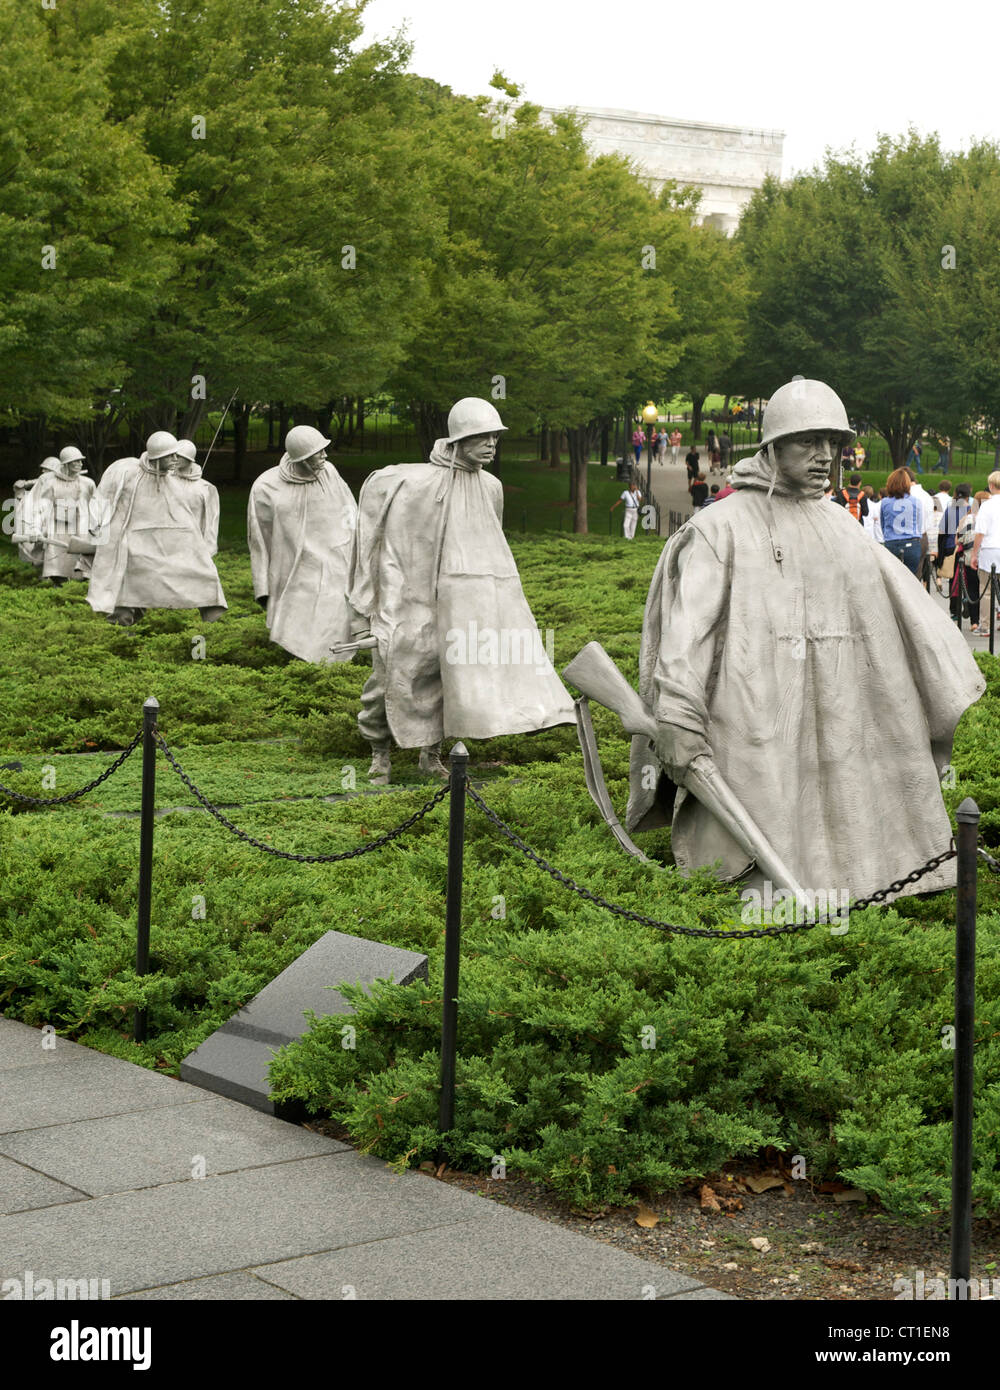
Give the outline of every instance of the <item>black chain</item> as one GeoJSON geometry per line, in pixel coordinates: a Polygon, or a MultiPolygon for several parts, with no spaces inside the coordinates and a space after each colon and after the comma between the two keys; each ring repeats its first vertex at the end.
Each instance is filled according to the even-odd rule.
{"type": "Polygon", "coordinates": [[[215,807],[186,774],[157,728],[153,733],[157,743],[175,772],[207,811],[232,833],[246,843],[274,856],[302,863],[332,863],[357,857],[376,850],[396,839],[423,817],[450,792],[450,787],[447,783],[426,803],[398,826],[376,839],[348,851],[325,855],[302,855],[278,850],[267,844],[254,838],[234,825],[215,807]]]}
{"type": "Polygon", "coordinates": [[[59,797],[53,798],[37,798],[26,796],[0,783],[0,792],[20,802],[36,806],[48,806],[62,804],[75,800],[91,791],[112,775],[131,755],[135,751],[142,739],[142,730],[140,729],[126,749],[100,774],[85,786],[59,797]]]}
{"type": "MultiPolygon", "coordinates": [[[[468,788],[468,795],[493,825],[523,853],[554,879],[584,899],[622,918],[662,931],[697,937],[719,939],[758,938],[783,935],[821,925],[819,921],[789,924],[743,930],[726,931],[708,928],[695,928],[662,922],[631,910],[616,905],[582,887],[543,860],[489,807],[470,784],[468,788]]],[[[889,893],[899,891],[906,885],[914,882],[946,860],[955,857],[957,851],[953,848],[931,859],[922,867],[867,898],[852,904],[851,910],[857,910],[885,899],[889,893]]]]}

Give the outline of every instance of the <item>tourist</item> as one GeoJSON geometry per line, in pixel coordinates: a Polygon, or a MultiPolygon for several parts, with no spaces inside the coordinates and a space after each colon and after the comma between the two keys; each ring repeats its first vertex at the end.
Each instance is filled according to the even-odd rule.
{"type": "Polygon", "coordinates": [[[918,500],[923,508],[925,524],[921,550],[921,563],[917,574],[922,580],[927,579],[936,559],[938,533],[940,522],[933,496],[924,489],[911,471],[907,470],[911,485],[910,494],[918,500]]]}
{"type": "Polygon", "coordinates": [[[863,487],[860,473],[855,472],[850,476],[849,485],[835,492],[832,500],[839,505],[844,506],[855,519],[862,523],[868,514],[868,502],[863,487]]]}
{"type": "Polygon", "coordinates": [[[733,444],[732,440],[727,432],[723,432],[719,437],[719,441],[721,460],[721,469],[724,474],[728,474],[733,444]]]}
{"type": "MultiPolygon", "coordinates": [[[[796,886],[841,884],[861,898],[947,853],[953,831],[939,788],[959,718],[986,687],[968,647],[940,607],[845,513],[822,504],[823,485],[851,433],[843,403],[825,383],[803,380],[779,388],[764,409],[761,450],[732,470],[736,496],[697,512],[665,544],[646,600],[639,660],[639,694],[655,721],[655,736],[632,739],[628,833],[671,826],[671,851],[682,875],[715,865],[720,878],[759,890],[773,875],[762,868],[756,848],[765,837],[796,886]],[[877,773],[873,775],[871,745],[857,730],[879,729],[877,773]],[[737,839],[718,812],[742,819],[744,833],[737,839]]],[[[955,885],[955,862],[951,858],[920,880],[921,893],[955,885]]],[[[907,500],[907,477],[898,470],[888,505],[907,500]]],[[[923,509],[908,501],[918,551],[923,509]]]]}
{"type": "Polygon", "coordinates": [[[845,445],[841,452],[841,464],[843,473],[854,472],[856,463],[856,454],[853,445],[845,445]]]}
{"type": "Polygon", "coordinates": [[[668,435],[666,428],[663,428],[656,437],[657,462],[661,465],[665,464],[668,435]]]}
{"type": "Polygon", "coordinates": [[[864,468],[867,455],[864,446],[859,443],[855,445],[855,466],[856,470],[860,470],[864,468]]]}
{"type": "Polygon", "coordinates": [[[640,464],[642,451],[645,444],[645,436],[641,427],[637,427],[632,436],[632,441],[635,457],[635,462],[637,466],[640,464]]]}
{"type": "Polygon", "coordinates": [[[377,785],[389,781],[392,744],[420,751],[420,771],[443,779],[449,776],[439,754],[441,739],[491,738],[576,723],[575,709],[544,648],[502,528],[503,489],[499,479],[487,471],[504,427],[493,403],[479,398],[462,398],[448,413],[448,436],[435,441],[428,462],[390,465],[371,473],[361,488],[349,599],[356,615],[353,640],[368,647],[374,637],[372,673],[362,692],[358,729],[374,753],[369,776],[377,785]]]}
{"type": "MultiPolygon", "coordinates": [[[[939,505],[942,512],[946,512],[951,502],[951,489],[952,485],[948,477],[941,480],[938,491],[934,495],[935,500],[939,505]]],[[[968,497],[968,488],[965,493],[968,497]]]]}
{"type": "Polygon", "coordinates": [[[945,438],[938,441],[938,446],[939,450],[938,459],[932,467],[931,472],[941,470],[946,476],[948,474],[951,458],[951,447],[950,438],[946,436],[945,438]]]}
{"type": "Polygon", "coordinates": [[[246,517],[254,596],[265,611],[270,640],[303,661],[319,664],[351,661],[355,649],[343,650],[351,640],[354,615],[347,598],[358,508],[350,489],[327,458],[326,450],[331,441],[311,425],[297,425],[286,433],[284,453],[278,465],[262,473],[251,487],[246,517]]]}
{"type": "Polygon", "coordinates": [[[920,463],[922,450],[922,444],[919,438],[914,441],[907,457],[906,465],[912,471],[918,474],[922,474],[923,470],[920,463]]]}
{"type": "Polygon", "coordinates": [[[671,464],[676,465],[678,461],[679,452],[682,442],[682,432],[675,426],[674,430],[670,433],[669,440],[672,452],[671,457],[671,464]]]}
{"type": "Polygon", "coordinates": [[[691,496],[693,506],[697,508],[701,507],[705,502],[708,496],[708,485],[703,474],[698,474],[695,479],[689,482],[688,489],[691,496]]]}
{"type": "Polygon", "coordinates": [[[720,484],[712,484],[710,490],[710,494],[702,505],[707,506],[716,501],[717,497],[720,492],[720,484]]]}
{"type": "Polygon", "coordinates": [[[710,429],[707,436],[706,444],[706,448],[709,458],[710,472],[715,470],[720,461],[720,449],[717,435],[713,429],[710,429]]]}
{"type": "Polygon", "coordinates": [[[685,459],[686,464],[689,484],[697,477],[700,470],[700,456],[698,450],[693,443],[685,459]]]}
{"type": "Polygon", "coordinates": [[[171,475],[178,461],[178,441],[170,432],[160,430],[150,435],[144,454],[114,461],[104,473],[94,501],[101,511],[87,601],[95,611],[107,614],[111,623],[131,627],[148,608],[176,609],[199,608],[204,623],[216,621],[227,609],[215,564],[191,508],[187,485],[171,475]]]}
{"type": "Polygon", "coordinates": [[[634,478],[627,488],[609,510],[612,512],[624,503],[623,526],[623,536],[627,539],[634,538],[642,497],[638,482],[634,478]]]}
{"type": "Polygon", "coordinates": [[[906,468],[899,468],[889,475],[886,485],[886,497],[881,501],[879,519],[886,548],[909,569],[915,577],[919,573],[925,529],[924,510],[921,500],[911,494],[911,476],[906,468]]]}
{"type": "Polygon", "coordinates": [[[975,537],[975,514],[971,507],[958,522],[955,534],[955,562],[949,588],[951,617],[960,627],[964,607],[971,624],[971,635],[981,635],[980,577],[978,571],[972,568],[970,563],[975,537]]]}
{"type": "Polygon", "coordinates": [[[988,477],[989,497],[980,506],[975,522],[975,537],[970,562],[971,568],[979,573],[988,598],[991,579],[991,569],[995,567],[1000,583],[1000,471],[994,471],[988,477]]]}
{"type": "Polygon", "coordinates": [[[862,519],[862,523],[866,531],[876,543],[881,544],[883,540],[879,519],[879,507],[874,488],[870,485],[865,485],[863,489],[867,505],[867,509],[862,519]]]}

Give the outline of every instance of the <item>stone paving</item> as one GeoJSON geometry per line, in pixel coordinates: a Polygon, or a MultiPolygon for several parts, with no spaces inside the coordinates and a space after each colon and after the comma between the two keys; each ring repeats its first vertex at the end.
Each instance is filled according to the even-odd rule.
{"type": "Polygon", "coordinates": [[[179,1081],[0,1017],[0,1286],[3,1280],[107,1280],[111,1299],[164,1300],[720,1300],[730,1297],[691,1278],[415,1172],[395,1173],[381,1160],[360,1155],[346,1145],[179,1081]]]}

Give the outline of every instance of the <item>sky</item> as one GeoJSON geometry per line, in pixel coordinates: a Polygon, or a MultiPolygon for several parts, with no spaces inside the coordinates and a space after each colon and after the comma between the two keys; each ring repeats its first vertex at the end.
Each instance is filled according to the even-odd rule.
{"type": "Polygon", "coordinates": [[[378,0],[370,0],[363,17],[367,37],[385,37],[406,23],[414,48],[410,68],[470,96],[486,92],[494,68],[522,86],[524,98],[542,105],[613,107],[680,119],[785,131],[783,177],[822,162],[825,149],[870,151],[879,132],[903,135],[911,124],[923,135],[937,130],[946,149],[966,149],[971,138],[1000,139],[1000,112],[995,73],[1000,12],[993,0],[841,0],[823,7],[804,0],[715,0],[674,5],[656,0],[378,0]]]}

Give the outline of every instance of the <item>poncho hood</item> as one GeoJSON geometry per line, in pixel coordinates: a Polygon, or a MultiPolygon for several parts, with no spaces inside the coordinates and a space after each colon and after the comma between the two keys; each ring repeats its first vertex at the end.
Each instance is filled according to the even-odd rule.
{"type": "Polygon", "coordinates": [[[467,472],[481,471],[482,465],[464,461],[458,457],[456,445],[444,438],[436,440],[430,455],[429,462],[434,465],[444,467],[457,468],[467,472]]]}

